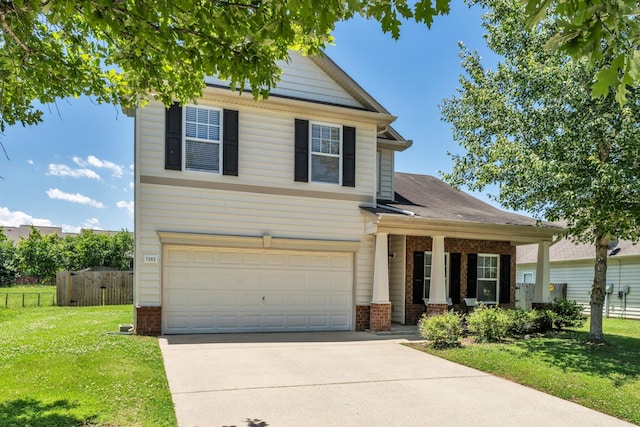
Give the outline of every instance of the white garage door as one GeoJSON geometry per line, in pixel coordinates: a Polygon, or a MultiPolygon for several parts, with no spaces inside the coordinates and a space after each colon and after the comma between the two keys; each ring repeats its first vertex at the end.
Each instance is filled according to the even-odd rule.
{"type": "Polygon", "coordinates": [[[352,254],[342,253],[231,249],[169,245],[164,249],[163,266],[163,303],[162,312],[163,334],[196,333],[350,330],[352,307],[352,283],[353,277],[352,254]]]}

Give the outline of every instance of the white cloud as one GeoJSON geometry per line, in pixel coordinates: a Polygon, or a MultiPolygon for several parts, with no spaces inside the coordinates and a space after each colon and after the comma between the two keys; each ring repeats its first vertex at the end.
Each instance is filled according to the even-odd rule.
{"type": "Polygon", "coordinates": [[[74,194],[66,193],[56,188],[54,189],[49,189],[46,194],[52,199],[64,200],[69,202],[87,205],[92,206],[98,208],[102,208],[106,207],[102,203],[83,195],[78,193],[74,194]]]}
{"type": "Polygon", "coordinates": [[[129,184],[130,189],[134,189],[134,184],[135,183],[131,182],[129,184]]]}
{"type": "Polygon", "coordinates": [[[35,162],[31,159],[27,160],[27,162],[29,165],[33,165],[34,163],[35,162]]]}
{"type": "Polygon", "coordinates": [[[82,229],[103,230],[99,223],[99,220],[96,218],[91,218],[84,221],[84,223],[80,226],[62,225],[63,232],[72,233],[80,233],[82,229]]]}
{"type": "Polygon", "coordinates": [[[56,176],[67,176],[75,178],[88,178],[97,180],[101,180],[101,177],[97,173],[92,170],[84,168],[80,169],[73,169],[66,165],[58,164],[49,164],[47,175],[56,176]]]}
{"type": "Polygon", "coordinates": [[[0,226],[16,227],[20,225],[54,226],[50,220],[37,218],[34,218],[30,215],[21,211],[12,211],[5,207],[0,207],[0,226]]]}
{"type": "Polygon", "coordinates": [[[110,161],[100,159],[93,155],[89,155],[86,160],[79,157],[75,155],[72,159],[76,164],[82,167],[89,166],[110,170],[113,177],[120,178],[123,176],[125,168],[110,161]]]}
{"type": "Polygon", "coordinates": [[[118,208],[126,208],[128,211],[129,216],[133,217],[134,213],[134,202],[132,201],[128,202],[122,201],[120,201],[116,204],[118,208]]]}
{"type": "Polygon", "coordinates": [[[63,224],[62,227],[61,226],[63,232],[68,233],[76,233],[76,234],[81,232],[82,227],[78,226],[73,226],[65,224],[63,224]]]}
{"type": "Polygon", "coordinates": [[[100,225],[99,220],[96,218],[92,218],[85,220],[85,221],[82,226],[82,228],[89,229],[97,230],[101,230],[103,229],[100,225]]]}
{"type": "Polygon", "coordinates": [[[113,176],[117,178],[122,178],[124,171],[124,167],[116,164],[112,162],[104,160],[101,160],[91,154],[87,159],[88,164],[94,167],[98,168],[102,168],[110,170],[113,176]]]}

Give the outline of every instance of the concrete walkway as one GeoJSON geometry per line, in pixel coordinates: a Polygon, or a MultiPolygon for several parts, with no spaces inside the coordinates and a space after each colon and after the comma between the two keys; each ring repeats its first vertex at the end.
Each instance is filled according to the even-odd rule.
{"type": "Polygon", "coordinates": [[[167,336],[159,339],[178,421],[180,427],[241,426],[500,426],[624,426],[629,424],[583,407],[481,372],[437,358],[399,344],[419,340],[416,335],[377,335],[364,332],[167,336]]]}

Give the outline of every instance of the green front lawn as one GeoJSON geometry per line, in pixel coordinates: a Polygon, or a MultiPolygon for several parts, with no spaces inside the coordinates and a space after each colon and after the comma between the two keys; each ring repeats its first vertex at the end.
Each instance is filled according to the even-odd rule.
{"type": "Polygon", "coordinates": [[[56,285],[45,285],[33,284],[31,285],[16,285],[8,287],[0,287],[0,308],[15,308],[26,307],[49,306],[55,305],[56,285]]]}
{"type": "Polygon", "coordinates": [[[636,424],[640,424],[640,321],[615,319],[604,319],[605,345],[586,345],[588,322],[581,330],[550,334],[532,339],[495,344],[469,344],[460,348],[437,350],[418,343],[410,346],[448,360],[481,370],[539,390],[636,424]]]}
{"type": "Polygon", "coordinates": [[[0,308],[0,426],[54,427],[59,426],[175,426],[176,422],[157,338],[114,334],[118,329],[118,325],[132,322],[133,306],[127,305],[95,307],[47,307],[11,309],[0,308]]]}

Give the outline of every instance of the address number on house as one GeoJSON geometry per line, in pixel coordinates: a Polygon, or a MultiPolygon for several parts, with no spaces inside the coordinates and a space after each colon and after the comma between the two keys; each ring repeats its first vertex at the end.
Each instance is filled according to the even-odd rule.
{"type": "Polygon", "coordinates": [[[144,254],[143,257],[143,263],[146,264],[157,264],[158,262],[158,255],[156,254],[144,254]]]}

